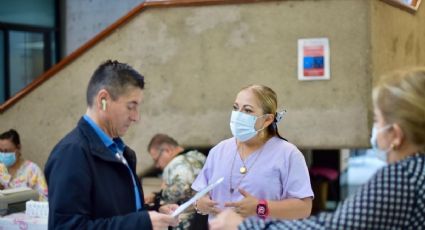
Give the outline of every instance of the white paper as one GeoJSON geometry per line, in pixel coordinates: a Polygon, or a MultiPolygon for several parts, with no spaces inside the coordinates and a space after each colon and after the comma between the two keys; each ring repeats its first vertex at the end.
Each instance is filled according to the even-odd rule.
{"type": "Polygon", "coordinates": [[[224,180],[224,177],[222,177],[215,182],[209,185],[197,193],[189,200],[178,207],[171,215],[174,217],[178,216],[180,214],[197,200],[201,198],[224,180]]]}
{"type": "Polygon", "coordinates": [[[329,38],[310,38],[308,39],[298,39],[298,80],[330,80],[330,59],[329,38]]]}

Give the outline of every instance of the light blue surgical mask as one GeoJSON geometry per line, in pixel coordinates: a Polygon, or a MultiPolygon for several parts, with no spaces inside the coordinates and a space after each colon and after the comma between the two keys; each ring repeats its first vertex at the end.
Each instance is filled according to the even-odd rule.
{"type": "Polygon", "coordinates": [[[2,163],[7,167],[9,167],[16,163],[16,156],[15,152],[0,152],[0,163],[2,163]]]}
{"type": "Polygon", "coordinates": [[[256,116],[237,111],[232,111],[230,123],[230,128],[232,133],[235,138],[242,142],[244,142],[254,137],[257,133],[265,128],[265,127],[262,128],[258,130],[255,130],[255,126],[256,120],[264,115],[257,117],[256,116]]]}
{"type": "Polygon", "coordinates": [[[371,136],[370,141],[372,148],[379,159],[385,162],[387,162],[387,157],[389,150],[383,150],[379,148],[377,140],[378,133],[379,133],[388,129],[392,127],[392,125],[387,125],[378,129],[375,125],[373,125],[372,132],[371,136]]]}

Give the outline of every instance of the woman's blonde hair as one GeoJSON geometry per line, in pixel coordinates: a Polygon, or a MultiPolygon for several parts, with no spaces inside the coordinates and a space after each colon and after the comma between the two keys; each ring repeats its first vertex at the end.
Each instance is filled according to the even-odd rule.
{"type": "Polygon", "coordinates": [[[425,150],[425,68],[416,68],[403,71],[399,71],[386,75],[382,76],[380,80],[373,90],[373,105],[380,110],[386,122],[390,124],[395,123],[399,124],[409,141],[415,145],[421,148],[421,152],[425,150]]]}
{"type": "Polygon", "coordinates": [[[270,124],[267,128],[267,134],[273,136],[277,136],[285,140],[278,132],[277,124],[276,120],[277,106],[277,96],[275,92],[270,88],[266,86],[253,84],[245,87],[241,89],[241,91],[246,90],[251,90],[255,96],[259,103],[262,109],[264,114],[270,114],[274,115],[274,120],[271,125],[270,124]]]}

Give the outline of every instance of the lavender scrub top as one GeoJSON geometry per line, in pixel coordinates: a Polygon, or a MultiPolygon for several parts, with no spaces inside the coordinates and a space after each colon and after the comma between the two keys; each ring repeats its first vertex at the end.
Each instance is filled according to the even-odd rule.
{"type": "Polygon", "coordinates": [[[211,199],[219,203],[217,206],[223,210],[225,202],[230,202],[239,201],[243,199],[237,188],[243,189],[258,199],[275,200],[281,200],[289,198],[296,198],[300,199],[314,196],[311,186],[308,169],[303,155],[294,145],[277,137],[271,137],[264,145],[249,156],[245,161],[245,166],[249,169],[245,176],[238,171],[243,165],[241,158],[237,152],[236,139],[232,138],[223,141],[211,149],[205,164],[203,168],[192,185],[192,189],[199,191],[224,176],[224,181],[216,187],[210,193],[211,199]],[[233,195],[229,190],[234,187],[233,195]],[[234,164],[232,172],[232,164],[234,164]],[[230,179],[232,183],[230,186],[230,179]]]}

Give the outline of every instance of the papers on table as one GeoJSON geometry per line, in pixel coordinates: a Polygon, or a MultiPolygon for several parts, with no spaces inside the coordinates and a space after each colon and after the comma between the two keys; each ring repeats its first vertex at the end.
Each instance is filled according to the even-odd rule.
{"type": "Polygon", "coordinates": [[[28,191],[32,190],[30,188],[26,187],[18,187],[14,188],[10,188],[2,190],[0,190],[0,194],[2,195],[6,195],[18,192],[28,191]]]}

